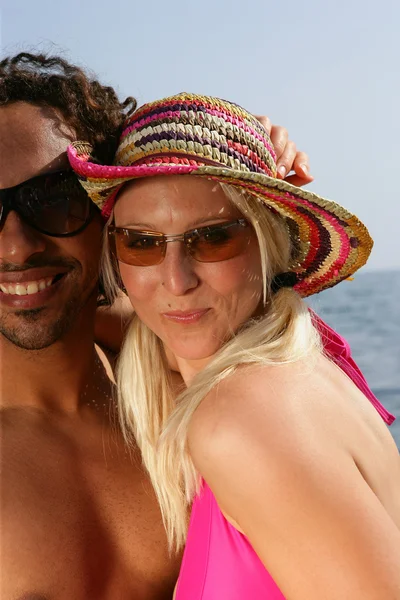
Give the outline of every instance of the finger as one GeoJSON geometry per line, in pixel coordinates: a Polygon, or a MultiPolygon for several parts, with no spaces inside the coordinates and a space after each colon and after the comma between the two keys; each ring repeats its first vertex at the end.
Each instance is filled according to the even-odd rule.
{"type": "Polygon", "coordinates": [[[310,169],[309,164],[309,158],[307,154],[299,151],[296,155],[295,159],[294,159],[292,168],[298,176],[307,179],[310,177],[309,173],[310,169]]]}
{"type": "Polygon", "coordinates": [[[312,182],[315,178],[309,174],[307,178],[301,177],[295,174],[287,176],[284,181],[293,185],[297,187],[301,187],[307,184],[312,182]]]}
{"type": "Polygon", "coordinates": [[[295,143],[291,141],[288,141],[283,152],[277,161],[277,178],[284,179],[288,173],[292,170],[294,161],[297,155],[297,151],[295,143]]]}
{"type": "Polygon", "coordinates": [[[267,116],[261,115],[255,115],[255,117],[263,126],[267,131],[268,133],[269,136],[270,134],[272,125],[270,120],[267,116]]]}
{"type": "Polygon", "coordinates": [[[288,132],[286,128],[276,125],[272,125],[271,131],[270,138],[275,150],[277,163],[284,152],[288,141],[288,132]]]}

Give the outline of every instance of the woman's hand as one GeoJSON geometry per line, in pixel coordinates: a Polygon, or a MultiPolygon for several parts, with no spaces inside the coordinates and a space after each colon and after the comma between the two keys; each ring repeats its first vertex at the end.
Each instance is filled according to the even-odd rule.
{"type": "Polygon", "coordinates": [[[304,152],[298,151],[294,142],[289,139],[289,135],[287,129],[278,125],[273,125],[268,117],[264,116],[255,116],[268,132],[276,153],[278,173],[276,177],[294,185],[300,187],[313,181],[314,177],[309,174],[309,156],[304,152]],[[295,174],[288,175],[292,170],[295,174]]]}

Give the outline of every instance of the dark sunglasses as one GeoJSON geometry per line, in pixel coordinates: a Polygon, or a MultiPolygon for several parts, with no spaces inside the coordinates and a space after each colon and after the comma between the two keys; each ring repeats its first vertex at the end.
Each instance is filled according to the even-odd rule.
{"type": "Polygon", "coordinates": [[[66,237],[76,235],[86,227],[93,215],[92,203],[72,170],[56,172],[38,176],[10,188],[0,190],[0,231],[3,227],[9,212],[14,210],[25,222],[38,231],[43,234],[56,237],[66,237]]]}
{"type": "Polygon", "coordinates": [[[183,242],[187,252],[194,260],[201,262],[217,262],[230,259],[244,252],[248,244],[251,229],[246,219],[240,219],[230,222],[206,226],[191,230],[181,234],[171,235],[150,231],[142,231],[130,228],[124,228],[109,226],[108,230],[112,247],[118,260],[126,264],[134,266],[153,266],[161,263],[166,255],[166,245],[170,242],[183,242]]]}

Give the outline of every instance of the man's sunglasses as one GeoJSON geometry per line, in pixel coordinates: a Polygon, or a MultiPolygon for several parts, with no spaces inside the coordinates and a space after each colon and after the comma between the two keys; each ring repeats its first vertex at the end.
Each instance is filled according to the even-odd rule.
{"type": "Polygon", "coordinates": [[[10,211],[16,211],[25,222],[38,231],[43,234],[56,237],[66,237],[76,235],[84,229],[93,215],[92,202],[72,171],[68,170],[56,172],[35,177],[13,187],[5,189],[0,189],[0,230],[1,230],[10,211]]]}
{"type": "Polygon", "coordinates": [[[118,260],[126,264],[134,266],[153,266],[161,263],[166,255],[166,247],[168,242],[183,242],[188,255],[200,262],[216,262],[228,260],[244,252],[249,242],[251,228],[245,219],[239,219],[234,221],[197,228],[178,235],[166,235],[162,233],[110,226],[108,230],[112,246],[118,260]]]}

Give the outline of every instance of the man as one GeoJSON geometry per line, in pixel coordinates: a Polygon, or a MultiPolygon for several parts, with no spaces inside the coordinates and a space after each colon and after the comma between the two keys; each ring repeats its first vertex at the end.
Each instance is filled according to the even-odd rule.
{"type": "MultiPolygon", "coordinates": [[[[98,291],[98,266],[103,225],[99,214],[77,188],[67,170],[66,147],[80,137],[93,143],[98,160],[111,160],[126,110],[134,107],[132,98],[121,104],[112,89],[91,80],[79,69],[56,57],[22,54],[0,63],[0,187],[1,209],[0,236],[1,468],[1,566],[0,595],[3,600],[94,600],[141,599],[158,600],[171,598],[179,570],[180,556],[169,556],[158,505],[136,449],[127,450],[118,427],[113,396],[112,357],[94,344],[94,330],[98,291]]],[[[280,165],[288,172],[294,160],[299,184],[313,179],[307,173],[307,158],[287,142],[286,131],[279,127],[273,131],[276,146],[282,145],[280,165]]]]}

